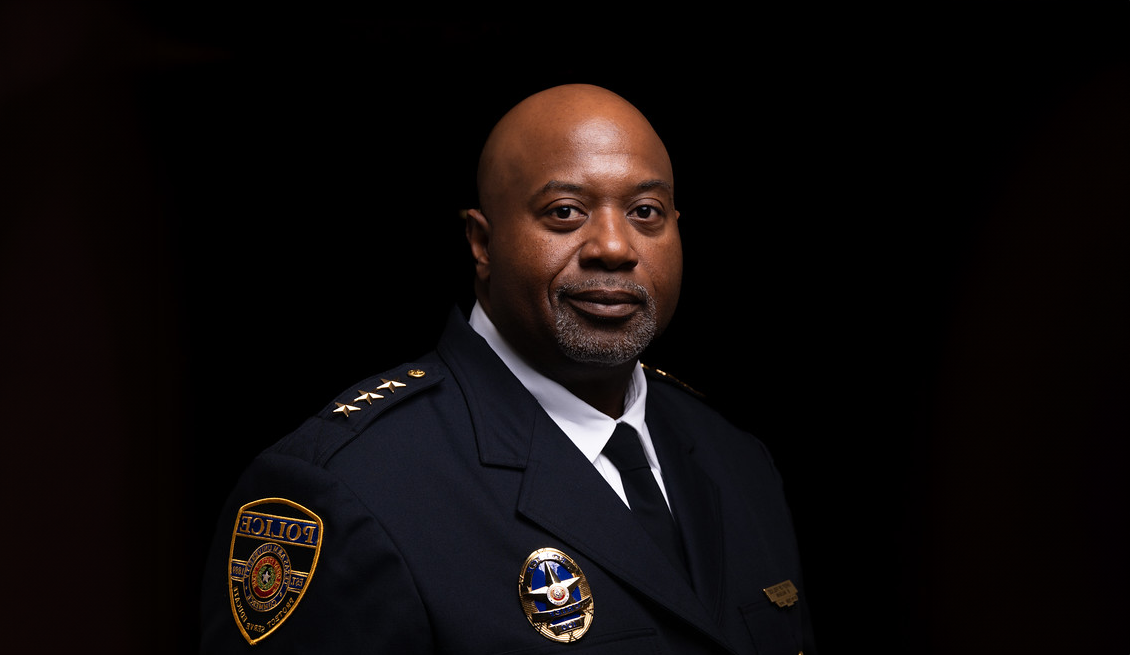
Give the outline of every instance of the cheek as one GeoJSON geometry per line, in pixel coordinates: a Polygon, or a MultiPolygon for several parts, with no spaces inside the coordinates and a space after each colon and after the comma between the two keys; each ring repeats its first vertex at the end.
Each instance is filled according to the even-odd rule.
{"type": "Polygon", "coordinates": [[[665,244],[652,253],[650,272],[651,280],[655,290],[656,299],[662,314],[669,316],[673,313],[680,295],[683,263],[681,247],[679,242],[676,238],[672,243],[665,244]]]}
{"type": "Polygon", "coordinates": [[[496,251],[492,256],[492,281],[502,292],[516,296],[522,296],[528,303],[532,298],[545,297],[554,275],[554,251],[545,238],[526,238],[503,240],[496,243],[496,251]]]}

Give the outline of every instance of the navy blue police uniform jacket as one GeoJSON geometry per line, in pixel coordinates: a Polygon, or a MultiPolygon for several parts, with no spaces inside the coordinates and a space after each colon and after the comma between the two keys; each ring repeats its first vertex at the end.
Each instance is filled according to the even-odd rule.
{"type": "Polygon", "coordinates": [[[222,512],[203,578],[201,653],[281,653],[636,654],[755,653],[761,655],[815,653],[794,532],[780,477],[762,443],[732,425],[681,384],[650,370],[645,417],[661,464],[669,499],[687,547],[689,573],[678,571],[653,542],[611,487],[456,309],[435,352],[356,385],[291,434],[260,454],[242,475],[222,512]],[[552,582],[563,589],[554,605],[545,601],[552,582]]]}

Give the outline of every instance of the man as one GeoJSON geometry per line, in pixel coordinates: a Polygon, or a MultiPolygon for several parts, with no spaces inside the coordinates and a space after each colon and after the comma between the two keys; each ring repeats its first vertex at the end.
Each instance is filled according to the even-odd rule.
{"type": "Polygon", "coordinates": [[[392,653],[794,653],[813,650],[797,553],[780,479],[762,445],[707,408],[691,390],[639,364],[640,354],[671,319],[680,293],[682,258],[670,158],[652,127],[632,105],[604,88],[568,84],[533,95],[508,112],[490,134],[479,162],[480,209],[467,212],[466,230],[475,264],[476,303],[469,320],[454,312],[435,352],[354,386],[289,436],[259,456],[240,481],[223,513],[204,582],[203,652],[392,653]]]}

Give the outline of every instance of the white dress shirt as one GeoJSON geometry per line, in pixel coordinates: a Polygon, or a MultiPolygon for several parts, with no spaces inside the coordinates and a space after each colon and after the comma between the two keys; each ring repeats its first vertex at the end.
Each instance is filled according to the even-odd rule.
{"type": "Polygon", "coordinates": [[[623,501],[628,504],[619,472],[609,459],[601,452],[616,426],[621,421],[633,427],[639,434],[647,461],[666,500],[667,495],[658,461],[645,420],[647,381],[641,366],[637,362],[626,393],[623,414],[619,419],[613,419],[575,396],[564,387],[535,370],[506,342],[480,305],[476,303],[472,310],[469,321],[472,328],[485,339],[491,348],[604,478],[623,501]]]}

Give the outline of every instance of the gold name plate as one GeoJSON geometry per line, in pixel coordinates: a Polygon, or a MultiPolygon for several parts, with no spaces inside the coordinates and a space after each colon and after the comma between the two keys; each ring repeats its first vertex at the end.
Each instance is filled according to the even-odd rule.
{"type": "Polygon", "coordinates": [[[790,579],[771,587],[762,589],[771,602],[782,608],[794,605],[798,599],[798,591],[790,579]]]}

